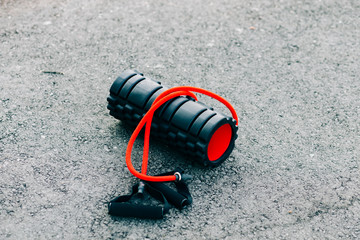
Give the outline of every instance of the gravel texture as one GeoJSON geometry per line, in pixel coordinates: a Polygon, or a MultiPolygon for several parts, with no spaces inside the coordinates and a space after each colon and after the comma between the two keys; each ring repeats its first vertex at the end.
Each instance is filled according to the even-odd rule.
{"type": "MultiPolygon", "coordinates": [[[[0,239],[269,239],[360,239],[360,233],[360,79],[360,2],[356,0],[305,0],[205,1],[195,0],[173,1],[156,0],[142,1],[107,0],[31,0],[0,0],[0,239]],[[239,115],[239,137],[232,155],[219,167],[212,169],[202,167],[156,141],[151,145],[150,174],[164,172],[178,165],[194,176],[190,186],[194,199],[193,205],[182,211],[174,209],[161,221],[113,218],[107,214],[106,202],[117,195],[127,193],[136,180],[127,170],[124,159],[126,145],[132,131],[108,114],[106,99],[110,86],[120,72],[128,68],[136,69],[168,86],[189,85],[205,88],[224,96],[233,104],[239,115]],[[42,71],[58,72],[53,74],[42,71]]],[[[137,144],[133,161],[141,160],[141,145],[137,144]]],[[[223,111],[222,107],[209,98],[201,99],[223,111]]]]}

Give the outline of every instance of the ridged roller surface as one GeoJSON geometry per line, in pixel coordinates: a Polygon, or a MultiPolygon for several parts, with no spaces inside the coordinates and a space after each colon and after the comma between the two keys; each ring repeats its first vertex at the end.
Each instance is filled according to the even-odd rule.
{"type": "MultiPolygon", "coordinates": [[[[201,162],[205,165],[217,166],[225,160],[234,148],[234,142],[237,137],[237,130],[236,121],[231,117],[226,116],[209,108],[204,104],[200,103],[189,97],[181,96],[168,101],[155,112],[152,125],[152,130],[151,135],[155,136],[176,147],[187,154],[193,159],[201,162]],[[214,134],[221,126],[229,124],[231,128],[231,138],[228,145],[220,157],[214,158],[208,146],[216,147],[217,141],[211,138],[220,134],[214,134]]],[[[149,108],[157,96],[167,89],[158,82],[143,76],[143,74],[133,70],[126,70],[116,79],[111,87],[108,99],[108,108],[112,116],[120,120],[133,124],[137,124],[149,108]]]]}

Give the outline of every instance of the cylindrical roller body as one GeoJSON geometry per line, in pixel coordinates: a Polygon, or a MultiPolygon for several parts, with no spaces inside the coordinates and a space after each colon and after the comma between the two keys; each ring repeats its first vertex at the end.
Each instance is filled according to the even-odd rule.
{"type": "MultiPolygon", "coordinates": [[[[230,154],[234,147],[234,143],[237,136],[237,130],[236,121],[232,118],[215,111],[204,104],[186,96],[181,96],[168,101],[157,110],[154,115],[151,134],[180,149],[194,159],[199,161],[206,165],[216,166],[223,162],[230,154]]],[[[111,115],[120,120],[125,121],[131,124],[137,124],[149,109],[157,96],[158,96],[168,88],[161,85],[161,83],[145,77],[142,74],[132,70],[127,70],[120,74],[111,87],[108,99],[108,107],[111,115]]]]}

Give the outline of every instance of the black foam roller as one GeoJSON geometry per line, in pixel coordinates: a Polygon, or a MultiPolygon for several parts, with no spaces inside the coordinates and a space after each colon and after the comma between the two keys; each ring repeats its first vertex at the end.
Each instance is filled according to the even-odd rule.
{"type": "MultiPolygon", "coordinates": [[[[237,136],[237,131],[236,120],[229,116],[224,115],[189,97],[181,96],[168,101],[155,112],[152,125],[152,130],[151,135],[157,137],[174,146],[190,156],[193,159],[201,162],[205,165],[216,166],[223,162],[230,154],[234,147],[234,143],[237,136]]],[[[108,98],[108,107],[111,115],[120,120],[133,124],[137,124],[149,108],[157,96],[158,96],[167,89],[158,82],[143,76],[143,74],[133,70],[127,70],[122,72],[112,85],[110,89],[110,95],[108,98]]]]}

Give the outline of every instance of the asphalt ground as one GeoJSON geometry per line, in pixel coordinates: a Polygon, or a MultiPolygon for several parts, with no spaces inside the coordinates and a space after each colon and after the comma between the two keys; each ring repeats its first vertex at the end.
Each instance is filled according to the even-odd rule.
{"type": "MultiPolygon", "coordinates": [[[[0,239],[269,239],[360,239],[360,174],[359,170],[360,150],[360,69],[360,2],[356,0],[336,1],[332,0],[298,1],[265,0],[247,1],[193,1],[54,0],[24,1],[0,0],[0,239]],[[193,205],[181,211],[172,209],[163,221],[113,218],[108,215],[106,203],[115,196],[128,193],[136,180],[127,170],[124,159],[126,146],[132,130],[108,114],[106,98],[112,83],[124,69],[136,69],[168,86],[188,85],[205,88],[225,97],[233,104],[239,116],[239,136],[233,153],[221,166],[211,169],[203,167],[174,150],[156,141],[151,141],[150,174],[172,170],[173,166],[180,166],[195,177],[189,185],[194,199],[193,205]],[[42,71],[58,72],[62,74],[47,74],[42,71]]],[[[141,141],[135,147],[134,162],[141,162],[141,141]]],[[[223,112],[223,108],[208,98],[200,98],[223,112]]]]}

